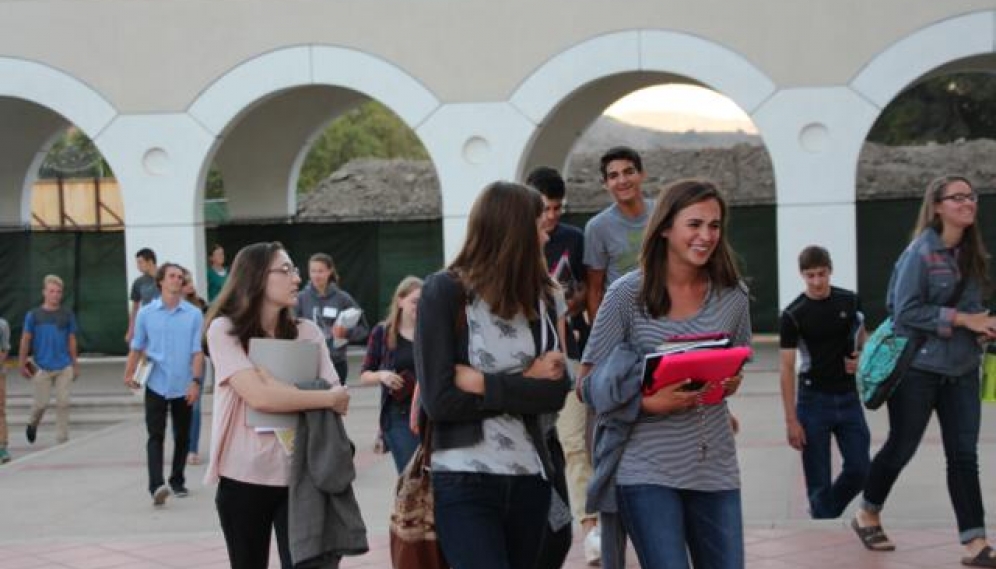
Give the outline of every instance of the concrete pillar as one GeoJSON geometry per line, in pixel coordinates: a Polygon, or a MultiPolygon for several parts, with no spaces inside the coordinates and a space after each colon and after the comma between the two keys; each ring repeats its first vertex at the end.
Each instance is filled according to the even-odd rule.
{"type": "Polygon", "coordinates": [[[833,281],[844,288],[857,288],[856,177],[858,158],[869,126],[879,110],[848,88],[792,88],[779,91],[761,105],[752,117],[764,140],[773,164],[777,199],[777,236],[779,309],[784,308],[804,287],[798,275],[797,256],[803,247],[814,243],[828,248],[834,263],[833,281]]]}
{"type": "MultiPolygon", "coordinates": [[[[159,114],[155,115],[131,115],[118,117],[102,132],[97,142],[114,167],[121,189],[125,215],[125,240],[128,285],[138,274],[133,259],[139,248],[148,247],[155,251],[159,262],[175,262],[189,269],[197,276],[204,275],[207,269],[203,227],[203,181],[206,174],[205,159],[214,141],[212,136],[199,124],[186,114],[159,114]]],[[[200,292],[203,296],[207,285],[204,278],[196,278],[200,292]]]]}
{"type": "Polygon", "coordinates": [[[463,244],[468,213],[475,198],[486,185],[497,180],[515,181],[520,169],[519,157],[523,156],[528,141],[536,126],[507,102],[489,103],[447,104],[436,111],[416,130],[430,154],[440,181],[442,198],[444,242],[444,258],[447,263],[453,259],[463,244]]]}

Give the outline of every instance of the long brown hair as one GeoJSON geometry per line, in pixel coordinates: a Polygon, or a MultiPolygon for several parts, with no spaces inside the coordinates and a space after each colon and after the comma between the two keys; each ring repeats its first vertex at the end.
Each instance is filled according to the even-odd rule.
{"type": "Polygon", "coordinates": [[[466,237],[462,249],[448,268],[459,276],[464,286],[487,302],[494,314],[505,319],[509,319],[522,312],[530,321],[538,318],[538,304],[541,296],[552,306],[555,283],[549,275],[539,242],[537,221],[543,211],[543,201],[539,192],[525,186],[509,182],[495,182],[484,188],[473,204],[468,220],[466,237]]]}
{"type": "MultiPolygon", "coordinates": [[[[280,242],[261,242],[246,246],[237,253],[231,266],[229,276],[218,296],[212,304],[205,319],[205,331],[216,317],[227,316],[232,322],[231,334],[237,337],[243,348],[248,352],[249,340],[254,337],[268,337],[261,323],[261,316],[270,270],[270,265],[277,253],[285,250],[280,242]]],[[[279,339],[296,339],[298,334],[296,319],[290,307],[284,307],[279,311],[275,335],[279,339]]]]}
{"type": "Polygon", "coordinates": [[[396,348],[401,320],[401,312],[400,301],[415,291],[422,288],[423,282],[420,278],[413,276],[407,276],[400,282],[395,291],[388,310],[388,315],[385,321],[385,335],[388,348],[392,350],[396,348]]]}
{"type": "MultiPolygon", "coordinates": [[[[979,281],[984,296],[988,297],[991,287],[989,276],[989,256],[979,229],[977,208],[976,221],[964,230],[961,241],[958,245],[958,269],[964,277],[972,277],[979,281]]],[[[940,235],[943,231],[943,223],[936,211],[938,205],[941,201],[948,186],[955,182],[963,182],[974,192],[973,184],[966,177],[955,175],[947,175],[932,180],[928,185],[923,197],[911,240],[916,238],[928,227],[933,229],[940,235]]]]}
{"type": "Polygon", "coordinates": [[[703,269],[715,287],[729,288],[737,285],[740,277],[733,251],[727,239],[728,210],[725,199],[713,182],[695,178],[678,180],[665,186],[661,192],[644,234],[640,260],[642,279],[639,301],[651,317],[658,318],[665,316],[671,308],[671,300],[667,291],[668,257],[668,239],[662,235],[664,231],[671,228],[678,213],[691,205],[713,199],[719,204],[722,224],[718,244],[703,269]]]}

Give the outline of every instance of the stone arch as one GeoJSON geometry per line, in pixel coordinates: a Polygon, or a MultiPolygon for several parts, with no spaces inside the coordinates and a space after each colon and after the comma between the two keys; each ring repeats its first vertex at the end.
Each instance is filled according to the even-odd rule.
{"type": "MultiPolygon", "coordinates": [[[[37,177],[38,167],[44,158],[44,153],[65,127],[73,123],[94,140],[117,115],[116,109],[97,91],[71,75],[47,65],[23,59],[0,57],[0,99],[8,99],[7,103],[1,103],[16,121],[17,126],[0,135],[0,147],[4,148],[5,164],[0,165],[0,176],[4,181],[3,186],[17,189],[0,197],[0,224],[30,225],[31,190],[37,177]]],[[[109,163],[115,163],[114,157],[104,154],[109,163]]]]}
{"type": "Polygon", "coordinates": [[[752,114],[775,90],[774,82],[742,55],[715,42],[689,34],[665,30],[630,30],[598,36],[575,45],[549,59],[521,83],[510,98],[510,103],[538,128],[523,151],[519,169],[524,170],[538,162],[562,164],[574,141],[588,124],[610,103],[628,93],[643,87],[664,82],[682,82],[706,86],[729,97],[748,114],[752,114]],[[558,138],[556,132],[565,133],[558,138]]]}
{"type": "MultiPolygon", "coordinates": [[[[376,99],[394,112],[414,131],[441,105],[436,96],[406,71],[378,57],[354,49],[322,45],[304,45],[284,48],[259,55],[232,68],[201,92],[186,111],[217,140],[206,156],[200,174],[202,187],[213,157],[227,137],[231,135],[243,119],[271,101],[287,100],[296,96],[309,97],[313,125],[325,124],[333,118],[335,105],[322,115],[315,107],[316,90],[335,90],[345,99],[355,100],[357,95],[376,99]]],[[[296,189],[297,171],[303,158],[302,149],[314,135],[314,126],[303,127],[282,144],[289,145],[279,166],[281,183],[285,184],[286,193],[280,201],[286,211],[292,210],[296,189]]]]}
{"type": "MultiPolygon", "coordinates": [[[[977,61],[983,57],[996,55],[996,11],[990,10],[971,13],[946,19],[919,29],[895,42],[879,53],[864,66],[849,83],[849,87],[881,111],[903,90],[921,78],[941,68],[949,67],[959,61],[977,61]]],[[[861,137],[866,137],[877,115],[867,125],[861,137]]],[[[996,69],[996,61],[989,61],[988,70],[996,69]]]]}

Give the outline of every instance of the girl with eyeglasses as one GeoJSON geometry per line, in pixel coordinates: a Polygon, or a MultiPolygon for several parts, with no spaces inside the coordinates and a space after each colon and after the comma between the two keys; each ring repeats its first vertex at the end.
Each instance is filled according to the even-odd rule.
{"type": "Polygon", "coordinates": [[[916,451],[932,414],[938,417],[947,464],[947,485],[958,524],[959,539],[968,555],[961,560],[967,566],[996,567],[996,553],[988,546],[978,471],[977,447],[980,424],[979,370],[982,342],[996,340],[996,317],[990,316],[983,305],[990,292],[988,257],[979,228],[976,194],[966,177],[948,176],[931,181],[925,192],[911,242],[896,262],[888,289],[887,304],[897,333],[925,340],[905,376],[887,403],[890,429],[887,440],[872,461],[861,504],[852,525],[865,547],[876,552],[896,549],[881,527],[880,513],[897,478],[916,451]]]}
{"type": "Polygon", "coordinates": [[[229,277],[206,317],[206,343],[215,368],[216,386],[214,394],[210,459],[204,482],[219,484],[215,500],[232,567],[242,569],[268,567],[271,533],[275,533],[282,568],[292,568],[288,531],[288,490],[290,471],[290,457],[272,432],[258,432],[246,423],[246,407],[275,414],[325,408],[344,415],[349,405],[349,394],[339,381],[330,359],[323,334],[314,323],[293,316],[300,278],[280,242],[251,244],[239,251],[231,267],[229,277]],[[294,339],[316,343],[319,351],[318,376],[336,387],[327,390],[302,390],[275,379],[267,370],[255,366],[248,356],[249,340],[255,338],[294,339]]]}

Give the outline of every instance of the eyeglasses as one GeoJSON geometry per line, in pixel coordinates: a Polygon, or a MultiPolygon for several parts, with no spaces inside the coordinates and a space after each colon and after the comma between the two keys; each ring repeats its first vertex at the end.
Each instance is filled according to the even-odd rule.
{"type": "Polygon", "coordinates": [[[957,193],[945,196],[938,199],[938,202],[950,200],[956,203],[961,203],[970,202],[974,203],[978,201],[978,196],[974,191],[969,193],[957,193]]]}
{"type": "Polygon", "coordinates": [[[279,267],[268,270],[268,273],[281,273],[287,276],[296,277],[300,275],[299,269],[295,265],[285,264],[279,267]]]}

